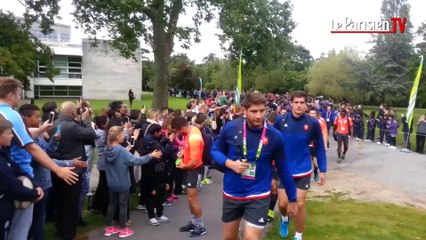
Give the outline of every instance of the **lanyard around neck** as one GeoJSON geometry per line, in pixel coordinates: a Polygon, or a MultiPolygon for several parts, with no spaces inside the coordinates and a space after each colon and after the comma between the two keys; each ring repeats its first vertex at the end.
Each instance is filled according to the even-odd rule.
{"type": "MultiPolygon", "coordinates": [[[[257,149],[255,161],[257,161],[259,158],[263,147],[264,139],[266,134],[267,124],[265,120],[259,143],[258,149],[257,149]]],[[[247,133],[246,120],[245,118],[243,125],[243,158],[246,159],[247,159],[247,133]]]]}

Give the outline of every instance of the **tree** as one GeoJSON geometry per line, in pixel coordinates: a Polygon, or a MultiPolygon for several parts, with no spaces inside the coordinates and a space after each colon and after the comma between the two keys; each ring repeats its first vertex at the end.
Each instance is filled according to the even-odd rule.
{"type": "MultiPolygon", "coordinates": [[[[420,107],[425,107],[426,105],[426,83],[425,85],[426,77],[426,66],[425,68],[426,63],[425,62],[424,64],[420,82],[419,87],[417,101],[417,106],[420,107]]],[[[424,21],[418,29],[416,33],[418,35],[421,37],[422,41],[416,45],[416,46],[418,50],[418,54],[423,56],[425,59],[424,61],[426,62],[426,21],[425,23],[424,21]]],[[[414,59],[417,60],[417,64],[416,67],[418,68],[418,59],[414,59]]]]}
{"type": "Polygon", "coordinates": [[[120,1],[112,0],[72,0],[75,7],[74,15],[76,20],[82,27],[84,32],[96,38],[97,34],[100,29],[107,29],[112,40],[111,45],[119,50],[124,57],[132,57],[134,53],[140,46],[139,39],[141,38],[150,45],[153,51],[154,55],[155,77],[153,83],[154,94],[153,101],[153,107],[158,108],[168,107],[169,66],[171,53],[173,52],[175,37],[183,41],[183,48],[189,48],[192,39],[198,42],[200,36],[198,28],[203,20],[210,21],[214,15],[209,10],[212,6],[208,0],[151,0],[147,1],[131,0],[124,0],[120,1]],[[195,27],[182,27],[178,26],[179,15],[184,12],[189,6],[195,6],[197,11],[193,18],[195,27]]]}
{"type": "Polygon", "coordinates": [[[353,95],[345,89],[345,85],[346,85],[352,81],[350,59],[347,53],[342,51],[341,53],[337,54],[331,54],[327,57],[317,60],[312,66],[309,71],[308,76],[309,82],[307,87],[310,95],[324,95],[336,98],[336,99],[341,100],[344,98],[353,95]]]}
{"type": "Polygon", "coordinates": [[[183,90],[191,91],[195,89],[200,89],[199,79],[194,74],[194,63],[190,60],[186,54],[179,54],[171,57],[170,70],[170,86],[176,89],[183,90]]]}
{"type": "Polygon", "coordinates": [[[378,34],[374,40],[375,46],[370,50],[373,69],[377,85],[382,87],[377,92],[378,96],[384,101],[391,103],[399,101],[406,96],[410,88],[409,86],[413,75],[409,70],[408,65],[413,56],[413,39],[412,26],[409,15],[410,7],[407,0],[383,0],[381,9],[382,19],[388,21],[393,17],[397,17],[406,18],[407,20],[404,33],[388,34],[378,34]]]}
{"type": "Polygon", "coordinates": [[[231,1],[223,0],[219,0],[220,11],[219,25],[224,33],[220,37],[223,46],[228,52],[228,58],[237,64],[241,52],[245,63],[243,69],[244,89],[250,89],[253,85],[253,71],[259,66],[268,70],[273,69],[286,58],[290,58],[295,45],[291,42],[290,33],[294,30],[295,24],[291,18],[291,11],[292,7],[289,1],[282,3],[276,0],[237,0],[231,1]]]}
{"type": "Polygon", "coordinates": [[[10,13],[5,13],[0,10],[0,29],[2,29],[0,33],[0,76],[10,76],[12,75],[23,83],[25,89],[29,89],[29,78],[35,73],[37,65],[37,61],[46,66],[46,74],[49,79],[52,79],[54,75],[59,73],[58,70],[53,67],[52,60],[52,54],[51,50],[40,42],[30,34],[28,25],[24,21],[19,21],[10,13]]]}

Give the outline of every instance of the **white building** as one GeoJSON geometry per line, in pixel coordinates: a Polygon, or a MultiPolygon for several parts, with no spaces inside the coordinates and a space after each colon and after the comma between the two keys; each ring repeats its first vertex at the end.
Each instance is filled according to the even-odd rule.
{"type": "Polygon", "coordinates": [[[98,46],[93,46],[93,41],[86,39],[82,39],[82,44],[74,44],[70,43],[71,33],[71,27],[67,25],[57,24],[53,25],[54,32],[44,35],[36,23],[31,30],[32,34],[52,49],[54,53],[53,60],[55,67],[61,72],[53,78],[53,82],[45,76],[46,67],[38,63],[37,72],[31,80],[31,91],[26,91],[26,97],[44,98],[53,97],[57,98],[78,97],[82,97],[86,99],[97,99],[118,100],[127,99],[128,90],[132,89],[137,99],[141,95],[142,77],[142,72],[141,55],[139,51],[136,53],[137,61],[133,59],[126,59],[120,56],[118,51],[114,50],[109,46],[108,41],[100,40],[98,46]]]}

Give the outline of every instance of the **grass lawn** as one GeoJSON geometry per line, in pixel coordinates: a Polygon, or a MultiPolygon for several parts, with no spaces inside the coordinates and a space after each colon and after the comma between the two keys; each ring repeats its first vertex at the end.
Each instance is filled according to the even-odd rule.
{"type": "MultiPolygon", "coordinates": [[[[425,223],[426,215],[426,211],[411,207],[402,207],[390,204],[379,203],[359,202],[352,200],[344,200],[334,196],[318,199],[308,200],[307,207],[307,222],[305,228],[304,239],[351,240],[403,240],[426,239],[426,228],[425,223]]],[[[279,218],[276,217],[271,230],[265,239],[272,240],[282,239],[279,234],[279,218]]],[[[295,232],[294,221],[290,224],[289,235],[286,239],[293,239],[295,232]]]]}
{"type": "MultiPolygon", "coordinates": [[[[404,134],[402,131],[403,124],[401,122],[401,114],[402,114],[406,115],[407,111],[407,108],[392,108],[397,115],[399,117],[397,117],[399,124],[398,133],[396,141],[398,146],[404,146],[405,143],[404,134]]],[[[422,114],[426,114],[426,109],[416,108],[415,107],[413,118],[413,134],[410,135],[411,147],[412,150],[415,150],[416,138],[417,124],[418,120],[422,114]]],[[[365,114],[369,115],[371,111],[376,111],[376,116],[377,116],[379,108],[374,106],[364,106],[363,108],[365,114]]],[[[365,127],[364,128],[365,131],[364,136],[365,138],[367,135],[367,125],[368,124],[364,123],[365,127]]],[[[380,130],[376,129],[376,135],[375,133],[376,140],[379,136],[379,131],[380,130]]]]}
{"type": "MultiPolygon", "coordinates": [[[[144,91],[142,100],[137,100],[133,101],[132,109],[141,109],[143,103],[148,110],[152,105],[152,101],[153,95],[144,91]]],[[[175,109],[179,109],[186,110],[186,105],[190,99],[183,98],[169,97],[169,108],[175,109]]],[[[35,100],[35,104],[42,108],[44,103],[51,101],[55,101],[59,107],[62,102],[67,101],[75,101],[79,100],[70,98],[66,99],[44,98],[46,99],[39,99],[35,100]]],[[[102,108],[106,108],[111,101],[112,100],[92,100],[91,103],[93,109],[97,114],[102,108]]],[[[130,106],[129,101],[124,99],[123,102],[130,106]]]]}

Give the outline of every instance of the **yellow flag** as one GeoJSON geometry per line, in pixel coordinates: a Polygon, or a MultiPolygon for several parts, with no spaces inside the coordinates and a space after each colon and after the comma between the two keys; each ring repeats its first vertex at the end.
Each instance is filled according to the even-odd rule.
{"type": "Polygon", "coordinates": [[[238,71],[238,90],[241,94],[242,90],[242,52],[240,52],[239,66],[238,71]]]}
{"type": "Polygon", "coordinates": [[[408,129],[410,129],[414,111],[416,100],[417,93],[418,91],[418,87],[420,80],[422,70],[423,62],[423,56],[421,56],[421,60],[419,69],[414,82],[413,87],[411,91],[408,109],[407,108],[407,113],[408,129]]]}

